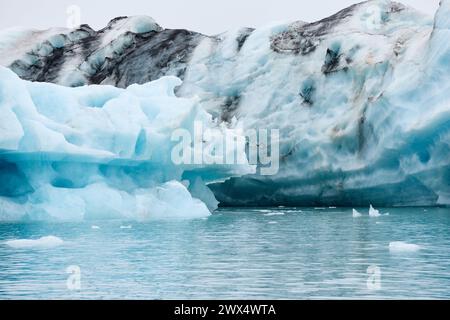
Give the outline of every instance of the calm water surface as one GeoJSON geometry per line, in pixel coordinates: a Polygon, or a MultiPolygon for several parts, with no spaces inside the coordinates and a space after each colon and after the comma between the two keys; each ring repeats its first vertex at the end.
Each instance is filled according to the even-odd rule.
{"type": "Polygon", "coordinates": [[[80,223],[0,223],[0,299],[269,299],[312,299],[327,298],[350,299],[411,299],[416,298],[435,299],[439,298],[450,299],[450,209],[425,209],[421,208],[381,209],[382,213],[390,213],[377,218],[368,217],[366,209],[358,209],[365,216],[353,219],[351,209],[287,208],[269,208],[265,209],[222,209],[206,220],[152,221],[144,223],[121,221],[92,221],[80,223]],[[16,239],[36,239],[51,235],[61,238],[65,243],[54,248],[17,248],[9,246],[6,241],[16,239]],[[66,267],[80,266],[81,290],[68,290],[66,267]],[[389,250],[390,243],[399,241],[420,246],[418,251],[389,250]],[[380,271],[373,275],[367,269],[380,271]],[[120,228],[129,225],[133,228],[120,228]]]}

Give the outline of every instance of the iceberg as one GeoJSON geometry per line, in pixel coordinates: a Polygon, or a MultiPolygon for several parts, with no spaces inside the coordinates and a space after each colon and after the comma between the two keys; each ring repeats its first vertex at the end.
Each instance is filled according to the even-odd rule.
{"type": "MultiPolygon", "coordinates": [[[[172,134],[175,129],[183,128],[190,133],[198,122],[206,128],[225,129],[199,106],[196,99],[177,98],[173,90],[182,83],[177,77],[166,77],[144,85],[133,85],[124,90],[110,86],[89,86],[70,88],[53,84],[23,81],[10,70],[0,67],[0,177],[0,220],[63,220],[77,221],[89,219],[121,219],[144,220],[155,218],[196,218],[208,216],[217,206],[217,202],[205,183],[254,172],[253,167],[245,163],[238,165],[211,165],[206,168],[201,164],[175,164],[170,157],[174,144],[172,134]],[[192,193],[187,189],[190,184],[192,193]]],[[[236,144],[233,151],[245,158],[245,150],[236,144]]],[[[202,143],[213,146],[219,141],[212,138],[202,143]]]]}
{"type": "MultiPolygon", "coordinates": [[[[95,205],[92,192],[103,195],[102,203],[118,215],[143,207],[138,203],[149,203],[161,184],[174,181],[168,188],[182,188],[174,182],[183,183],[190,193],[181,196],[193,208],[205,213],[214,209],[218,203],[225,206],[265,206],[356,207],[425,206],[450,205],[450,0],[442,0],[434,19],[400,3],[384,0],[371,0],[354,5],[322,20],[273,23],[256,29],[242,28],[211,36],[191,31],[164,29],[150,18],[122,17],[115,19],[103,29],[96,31],[85,24],[74,30],[54,29],[43,31],[15,29],[0,33],[0,63],[25,80],[52,83],[76,88],[72,90],[45,84],[2,81],[1,93],[20,107],[2,108],[0,150],[16,150],[9,157],[3,154],[0,175],[11,183],[0,185],[0,195],[16,197],[16,201],[3,203],[4,212],[23,212],[24,203],[56,203],[55,198],[66,197],[66,208],[55,207],[52,214],[62,210],[75,218],[82,212],[97,212],[104,207],[95,205]],[[191,169],[170,167],[165,159],[170,145],[163,128],[158,129],[150,144],[148,133],[176,114],[179,120],[182,113],[189,121],[172,123],[166,127],[188,127],[196,113],[187,106],[193,98],[196,102],[205,121],[232,125],[237,122],[245,129],[279,129],[280,171],[273,176],[262,176],[238,170],[232,174],[226,166],[191,169]],[[27,157],[50,157],[52,164],[46,167],[39,161],[21,161],[27,157]],[[151,105],[140,93],[147,89],[155,90],[151,105]],[[168,116],[149,123],[145,119],[160,111],[168,116]],[[91,106],[90,112],[79,113],[79,104],[91,106]],[[79,191],[61,195],[61,187],[72,188],[79,191]],[[156,184],[145,183],[141,177],[147,175],[156,184]],[[162,108],[168,98],[175,107],[162,108]],[[35,185],[45,175],[46,185],[35,185]],[[23,98],[17,93],[17,89],[28,93],[23,98]],[[30,98],[37,108],[28,108],[30,98]],[[19,122],[27,114],[30,120],[19,122]],[[106,118],[105,113],[112,113],[112,119],[106,118]],[[35,164],[24,168],[23,163],[35,164]],[[67,91],[72,98],[66,101],[67,91]],[[196,199],[205,204],[207,210],[196,199]]],[[[145,210],[137,216],[148,216],[145,210]]]]}
{"type": "Polygon", "coordinates": [[[389,249],[391,253],[399,253],[416,252],[422,249],[422,247],[418,245],[404,242],[399,241],[397,242],[391,242],[389,245],[389,249]]]}
{"type": "Polygon", "coordinates": [[[353,218],[357,218],[362,217],[362,214],[355,209],[354,210],[353,208],[352,213],[353,218]]]}
{"type": "Polygon", "coordinates": [[[374,206],[370,205],[369,212],[369,216],[372,217],[380,217],[381,215],[379,211],[380,210],[378,210],[372,207],[374,206]]]}

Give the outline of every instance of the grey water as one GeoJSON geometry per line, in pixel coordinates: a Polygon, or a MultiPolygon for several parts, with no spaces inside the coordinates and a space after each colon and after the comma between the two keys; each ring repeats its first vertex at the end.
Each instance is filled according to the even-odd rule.
{"type": "Polygon", "coordinates": [[[220,210],[206,219],[192,220],[159,220],[143,222],[103,220],[74,223],[0,223],[0,299],[450,299],[450,208],[396,208],[380,209],[382,217],[369,217],[367,208],[358,209],[364,216],[353,219],[351,209],[333,208],[272,208],[244,209],[230,208],[220,210]],[[21,239],[36,239],[52,235],[65,241],[60,245],[53,247],[18,247],[9,245],[7,241],[21,239]],[[80,269],[76,274],[77,286],[70,285],[73,274],[66,273],[71,265],[80,269]],[[393,251],[392,242],[405,242],[393,251]]]}

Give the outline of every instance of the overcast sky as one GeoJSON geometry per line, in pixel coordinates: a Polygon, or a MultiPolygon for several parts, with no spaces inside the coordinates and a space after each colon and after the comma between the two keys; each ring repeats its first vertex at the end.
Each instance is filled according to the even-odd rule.
{"type": "MultiPolygon", "coordinates": [[[[0,0],[0,29],[18,26],[42,29],[55,26],[65,27],[67,23],[67,8],[71,5],[78,5],[81,10],[81,23],[86,23],[97,29],[104,27],[110,19],[118,16],[129,15],[148,15],[152,17],[162,26],[168,28],[184,28],[209,34],[216,34],[231,29],[244,26],[257,27],[275,21],[286,21],[293,20],[314,21],[330,15],[350,5],[362,1],[348,0],[217,0],[83,0],[39,0],[35,1],[25,0],[0,0]]],[[[419,10],[432,15],[438,7],[439,0],[401,0],[399,1],[412,6],[419,10]]]]}

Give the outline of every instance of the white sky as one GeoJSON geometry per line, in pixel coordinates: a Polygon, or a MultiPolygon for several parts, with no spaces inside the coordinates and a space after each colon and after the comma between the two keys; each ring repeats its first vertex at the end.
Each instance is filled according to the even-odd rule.
{"type": "MultiPolygon", "coordinates": [[[[95,29],[99,29],[105,26],[114,17],[126,15],[148,15],[152,17],[162,26],[166,28],[184,28],[208,34],[216,34],[231,29],[244,26],[257,27],[275,21],[287,21],[292,20],[315,21],[328,16],[350,5],[361,1],[355,0],[215,0],[74,0],[0,0],[0,29],[18,26],[41,29],[58,26],[63,27],[67,26],[67,8],[71,5],[78,5],[81,10],[81,23],[86,23],[95,29]]],[[[399,2],[410,5],[423,12],[433,15],[439,4],[439,0],[399,0],[399,2]]]]}

